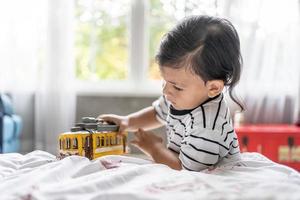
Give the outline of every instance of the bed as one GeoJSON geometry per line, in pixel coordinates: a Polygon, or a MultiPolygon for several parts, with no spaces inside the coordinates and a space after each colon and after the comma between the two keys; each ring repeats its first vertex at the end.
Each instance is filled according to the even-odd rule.
{"type": "Polygon", "coordinates": [[[13,199],[27,200],[32,199],[52,199],[57,200],[70,199],[86,199],[84,200],[105,199],[131,200],[140,199],[144,200],[157,199],[190,199],[286,199],[300,199],[300,174],[296,171],[288,167],[273,162],[262,155],[257,153],[242,153],[242,161],[231,163],[208,170],[200,172],[193,172],[184,170],[180,171],[173,170],[164,165],[156,164],[149,160],[130,156],[105,156],[92,161],[80,156],[71,156],[58,161],[54,155],[42,151],[34,151],[24,155],[16,153],[4,154],[0,154],[0,199],[6,200],[13,199]]]}

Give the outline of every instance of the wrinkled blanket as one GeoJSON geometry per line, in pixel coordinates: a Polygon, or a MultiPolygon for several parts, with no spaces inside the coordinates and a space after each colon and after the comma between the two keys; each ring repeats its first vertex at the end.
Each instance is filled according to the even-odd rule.
{"type": "Polygon", "coordinates": [[[174,200],[191,199],[289,199],[300,199],[300,174],[296,171],[288,167],[273,162],[262,155],[257,153],[242,153],[242,161],[227,164],[211,170],[205,170],[201,172],[193,172],[184,170],[180,171],[173,170],[164,165],[154,163],[149,160],[126,156],[105,156],[92,161],[86,158],[77,156],[71,156],[61,160],[57,160],[55,156],[43,151],[34,151],[25,155],[15,153],[5,154],[0,154],[0,200],[18,199],[22,200],[37,199],[47,200],[78,199],[92,200],[93,199],[110,199],[127,200],[141,199],[145,200],[156,199],[170,199],[174,200]]]}

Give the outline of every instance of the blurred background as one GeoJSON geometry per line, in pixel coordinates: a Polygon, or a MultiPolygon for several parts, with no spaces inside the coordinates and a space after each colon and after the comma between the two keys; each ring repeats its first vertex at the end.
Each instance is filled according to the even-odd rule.
{"type": "MultiPolygon", "coordinates": [[[[225,17],[233,23],[239,33],[244,63],[243,73],[240,83],[236,89],[236,93],[243,101],[246,107],[244,122],[251,124],[294,124],[299,121],[300,87],[300,0],[134,0],[2,0],[0,4],[0,93],[9,95],[13,105],[14,113],[22,118],[22,127],[19,138],[18,151],[24,153],[37,149],[41,149],[56,154],[57,150],[57,136],[61,133],[67,131],[84,116],[96,117],[101,114],[110,113],[125,115],[150,105],[161,93],[161,79],[154,57],[162,36],[180,20],[189,15],[206,14],[225,17]]],[[[234,114],[236,109],[233,103],[231,113],[234,114]]],[[[164,129],[159,129],[156,134],[161,134],[164,129]]]]}

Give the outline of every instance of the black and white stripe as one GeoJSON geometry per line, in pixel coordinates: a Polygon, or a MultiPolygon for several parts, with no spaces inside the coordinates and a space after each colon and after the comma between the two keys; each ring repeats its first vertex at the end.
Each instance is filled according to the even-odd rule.
{"type": "Polygon", "coordinates": [[[224,98],[223,94],[206,101],[194,109],[176,111],[164,97],[159,98],[153,105],[157,113],[158,118],[163,118],[167,123],[168,136],[169,140],[167,145],[170,150],[179,154],[179,158],[181,161],[183,168],[188,170],[197,171],[201,170],[218,163],[225,156],[227,160],[234,156],[235,157],[239,155],[239,146],[237,138],[233,128],[229,109],[224,98]]]}
{"type": "Polygon", "coordinates": [[[204,107],[201,105],[202,117],[203,117],[202,121],[203,119],[203,128],[206,128],[206,120],[204,107]]]}
{"type": "Polygon", "coordinates": [[[223,99],[223,95],[221,95],[221,98],[219,102],[217,111],[214,121],[212,129],[213,131],[215,128],[215,127],[217,120],[218,119],[221,106],[222,101],[223,99]]]}

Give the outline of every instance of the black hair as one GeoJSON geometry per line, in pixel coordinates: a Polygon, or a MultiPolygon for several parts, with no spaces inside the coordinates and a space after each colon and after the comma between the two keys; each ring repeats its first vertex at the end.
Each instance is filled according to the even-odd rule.
{"type": "Polygon", "coordinates": [[[240,50],[240,43],[238,34],[231,22],[226,19],[212,16],[200,15],[198,16],[192,16],[184,19],[163,37],[158,51],[156,56],[156,60],[160,67],[167,67],[178,68],[187,67],[194,73],[198,75],[206,82],[210,80],[224,80],[224,85],[228,87],[231,99],[244,111],[242,104],[233,96],[233,88],[239,81],[242,68],[242,58],[240,50]]]}

